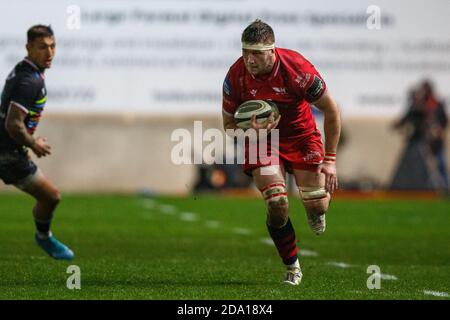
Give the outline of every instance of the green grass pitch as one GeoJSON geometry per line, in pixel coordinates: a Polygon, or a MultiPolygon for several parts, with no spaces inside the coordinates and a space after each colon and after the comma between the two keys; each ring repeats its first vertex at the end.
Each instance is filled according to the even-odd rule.
{"type": "Polygon", "coordinates": [[[259,299],[447,299],[450,292],[450,202],[445,200],[425,201],[414,200],[364,201],[334,200],[327,216],[327,232],[317,237],[309,230],[303,208],[297,198],[290,197],[290,214],[299,240],[300,258],[304,275],[301,286],[295,287],[283,284],[284,269],[266,230],[264,201],[256,198],[239,198],[201,195],[184,198],[161,197],[149,198],[135,196],[65,195],[54,219],[53,231],[56,237],[70,246],[77,256],[72,262],[53,261],[33,241],[34,226],[31,217],[32,198],[19,194],[0,194],[0,201],[0,299],[259,299]],[[68,265],[80,266],[81,274],[81,290],[69,290],[66,286],[68,265]],[[382,274],[381,289],[367,289],[368,265],[379,265],[382,274]]]}

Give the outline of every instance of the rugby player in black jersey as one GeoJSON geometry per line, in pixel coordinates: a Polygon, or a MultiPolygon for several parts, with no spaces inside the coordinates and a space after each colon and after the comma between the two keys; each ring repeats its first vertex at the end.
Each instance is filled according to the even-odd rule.
{"type": "Polygon", "coordinates": [[[27,150],[31,150],[38,158],[47,156],[51,154],[51,147],[44,137],[34,137],[34,133],[38,125],[47,100],[44,71],[50,67],[55,54],[55,40],[53,31],[50,26],[37,25],[30,28],[27,33],[27,56],[15,66],[7,78],[1,95],[0,114],[0,178],[7,184],[13,185],[34,197],[37,201],[33,211],[36,228],[35,239],[38,245],[52,257],[56,259],[71,260],[74,256],[73,251],[53,237],[50,227],[54,212],[60,201],[60,193],[50,180],[45,176],[31,159],[27,150]]]}

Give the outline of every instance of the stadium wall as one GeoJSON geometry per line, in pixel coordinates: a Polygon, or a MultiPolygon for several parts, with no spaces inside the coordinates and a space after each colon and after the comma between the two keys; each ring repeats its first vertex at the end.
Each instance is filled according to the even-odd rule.
{"type": "MultiPolygon", "coordinates": [[[[175,129],[184,128],[193,133],[194,121],[202,120],[203,131],[209,128],[221,128],[221,117],[189,117],[116,115],[46,114],[36,134],[47,137],[52,147],[52,156],[35,160],[47,176],[52,179],[63,192],[150,192],[176,194],[186,194],[190,192],[197,177],[196,165],[175,165],[171,159],[171,150],[178,142],[171,142],[171,135],[175,129]]],[[[338,170],[340,181],[347,185],[357,184],[361,187],[369,189],[385,187],[389,184],[404,146],[404,139],[402,134],[390,130],[391,120],[384,118],[355,118],[343,120],[343,138],[338,154],[338,170]]],[[[1,184],[0,191],[8,191],[12,189],[1,184]]],[[[450,158],[450,148],[447,148],[447,163],[450,158]]],[[[210,143],[203,142],[203,146],[210,143]]]]}

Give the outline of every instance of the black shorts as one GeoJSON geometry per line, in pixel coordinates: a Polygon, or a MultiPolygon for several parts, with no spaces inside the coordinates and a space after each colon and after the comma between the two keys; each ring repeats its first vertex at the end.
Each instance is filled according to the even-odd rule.
{"type": "Polygon", "coordinates": [[[8,150],[6,151],[0,150],[0,177],[4,182],[6,184],[16,184],[31,175],[35,174],[37,170],[37,166],[33,161],[29,160],[27,152],[23,151],[13,150],[8,150]]]}

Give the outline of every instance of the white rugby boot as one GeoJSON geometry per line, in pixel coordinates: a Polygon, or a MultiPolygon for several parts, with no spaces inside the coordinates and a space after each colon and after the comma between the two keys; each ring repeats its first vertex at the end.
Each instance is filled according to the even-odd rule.
{"type": "Polygon", "coordinates": [[[302,277],[303,276],[299,262],[298,263],[298,259],[295,264],[287,267],[285,278],[283,282],[287,284],[294,285],[298,285],[301,283],[302,277]]]}
{"type": "Polygon", "coordinates": [[[321,234],[325,231],[326,227],[326,214],[319,215],[313,214],[311,214],[307,212],[307,217],[308,223],[311,229],[316,235],[320,235],[321,234]]]}

